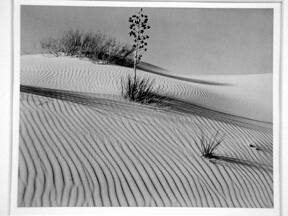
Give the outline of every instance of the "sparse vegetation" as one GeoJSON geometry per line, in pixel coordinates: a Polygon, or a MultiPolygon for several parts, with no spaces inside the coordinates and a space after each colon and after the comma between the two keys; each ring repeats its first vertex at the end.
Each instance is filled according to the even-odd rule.
{"type": "Polygon", "coordinates": [[[146,29],[150,29],[150,25],[148,25],[148,16],[143,13],[142,7],[137,13],[129,17],[129,28],[130,30],[128,34],[133,40],[133,54],[134,52],[133,62],[134,76],[133,78],[129,75],[126,80],[122,79],[121,81],[122,93],[123,97],[130,100],[135,102],[149,104],[154,103],[158,104],[165,98],[157,94],[157,90],[153,86],[153,82],[148,78],[141,78],[137,77],[136,70],[137,70],[137,66],[141,61],[143,53],[147,51],[147,40],[149,37],[146,33],[146,29]]]}
{"type": "Polygon", "coordinates": [[[197,139],[194,139],[194,141],[198,148],[204,158],[210,158],[208,159],[215,158],[216,158],[215,151],[216,153],[216,151],[223,141],[224,136],[223,135],[221,136],[218,130],[215,134],[215,135],[210,136],[210,137],[204,134],[202,130],[200,136],[197,136],[197,139]]]}
{"type": "Polygon", "coordinates": [[[142,8],[136,13],[129,17],[129,24],[130,22],[129,28],[130,30],[128,34],[133,39],[134,57],[134,62],[133,66],[134,70],[134,83],[136,83],[136,74],[137,66],[141,61],[143,53],[147,51],[147,44],[148,46],[147,40],[149,39],[149,35],[146,34],[146,30],[150,29],[151,27],[148,23],[148,15],[143,14],[143,10],[142,8]]]}
{"type": "Polygon", "coordinates": [[[161,103],[165,98],[166,97],[160,95],[155,87],[153,87],[153,81],[147,78],[142,78],[136,77],[136,80],[134,77],[133,79],[131,75],[128,75],[127,79],[121,79],[122,96],[127,99],[136,102],[146,104],[150,104],[154,103],[155,104],[161,104],[161,103]]]}
{"type": "Polygon", "coordinates": [[[69,30],[62,35],[59,39],[51,38],[47,40],[41,42],[41,46],[44,50],[53,55],[58,56],[62,55],[67,56],[85,57],[95,61],[99,60],[107,63],[133,67],[133,48],[127,45],[118,42],[113,38],[109,38],[105,35],[101,33],[85,33],[78,30],[69,30]]]}

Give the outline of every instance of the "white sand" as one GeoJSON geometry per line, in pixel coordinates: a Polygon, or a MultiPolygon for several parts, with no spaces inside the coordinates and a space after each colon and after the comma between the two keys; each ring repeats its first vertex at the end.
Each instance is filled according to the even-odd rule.
{"type": "MultiPolygon", "coordinates": [[[[148,76],[155,80],[156,85],[161,89],[163,93],[180,98],[211,109],[261,121],[272,122],[272,74],[229,75],[191,75],[189,78],[218,83],[221,85],[208,85],[195,83],[172,79],[142,71],[138,71],[139,75],[148,76]]],[[[122,67],[106,65],[97,65],[86,60],[79,61],[77,58],[61,57],[61,59],[54,57],[45,57],[41,55],[29,55],[21,57],[21,84],[74,91],[94,93],[120,94],[120,81],[121,77],[125,77],[128,72],[132,73],[132,69],[122,67]],[[69,75],[66,75],[66,70],[69,75]]],[[[185,76],[178,75],[180,78],[185,76]]]]}
{"type": "Polygon", "coordinates": [[[263,99],[263,86],[265,81],[268,99],[270,75],[247,75],[227,76],[199,77],[204,79],[235,84],[231,86],[214,86],[191,83],[138,71],[140,76],[152,76],[162,92],[181,100],[172,104],[174,108],[165,110],[121,100],[119,79],[127,74],[130,69],[117,66],[97,65],[87,61],[70,58],[50,58],[37,55],[21,57],[21,84],[33,87],[34,94],[28,93],[31,89],[25,88],[26,93],[21,93],[19,173],[18,206],[146,206],[251,207],[273,207],[272,136],[271,124],[258,122],[205,109],[183,101],[194,102],[208,108],[260,120],[271,121],[271,104],[263,99]],[[226,136],[217,153],[223,156],[221,160],[209,160],[202,158],[192,138],[200,133],[199,126],[209,135],[219,131],[226,136]],[[249,147],[249,143],[256,145],[260,150],[249,147]],[[257,111],[252,109],[257,106],[257,111]]]}
{"type": "Polygon", "coordinates": [[[272,73],[268,74],[247,74],[243,75],[239,74],[231,75],[198,75],[190,76],[190,78],[195,78],[207,81],[222,83],[227,85],[220,86],[206,85],[201,85],[201,89],[208,91],[210,97],[202,104],[206,107],[208,106],[214,109],[225,112],[237,115],[262,121],[272,122],[273,116],[273,95],[272,97],[273,89],[273,74],[272,73]]]}

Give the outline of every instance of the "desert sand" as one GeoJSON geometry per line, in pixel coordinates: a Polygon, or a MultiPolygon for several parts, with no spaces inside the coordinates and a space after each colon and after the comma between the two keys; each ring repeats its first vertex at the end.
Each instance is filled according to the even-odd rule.
{"type": "Polygon", "coordinates": [[[160,92],[171,98],[167,107],[159,107],[134,103],[121,98],[120,79],[133,73],[132,69],[119,66],[95,64],[87,60],[67,57],[55,57],[39,55],[27,55],[21,57],[20,131],[19,156],[18,205],[22,207],[37,206],[177,206],[200,207],[262,207],[269,208],[273,207],[273,171],[272,90],[272,74],[234,75],[192,75],[188,77],[177,75],[180,79],[139,70],[137,75],[152,78],[160,92]],[[201,131],[213,135],[217,131],[224,135],[224,140],[217,151],[218,159],[207,159],[202,157],[194,141],[201,131]]]}

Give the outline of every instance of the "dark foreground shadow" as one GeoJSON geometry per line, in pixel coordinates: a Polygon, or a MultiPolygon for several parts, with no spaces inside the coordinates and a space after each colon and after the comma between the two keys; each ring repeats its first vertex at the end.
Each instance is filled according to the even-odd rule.
{"type": "MultiPolygon", "coordinates": [[[[195,115],[200,116],[214,120],[227,123],[232,124],[251,129],[263,131],[271,131],[271,124],[229,114],[216,111],[185,101],[170,97],[158,95],[160,99],[161,98],[160,102],[151,106],[154,110],[156,106],[160,111],[173,113],[183,115],[195,115]]],[[[100,106],[104,109],[106,108],[111,110],[111,108],[124,109],[128,107],[135,110],[135,104],[130,104],[123,100],[118,100],[111,98],[102,98],[95,94],[84,93],[71,91],[51,89],[47,88],[37,87],[32,86],[20,85],[20,91],[23,92],[47,97],[52,98],[63,100],[75,103],[95,107],[100,107],[100,106]]],[[[136,110],[141,109],[141,105],[137,105],[136,110]]],[[[145,109],[149,108],[146,104],[145,109]]]]}
{"type": "MultiPolygon", "coordinates": [[[[112,99],[106,98],[96,97],[95,94],[86,93],[63,90],[52,89],[32,86],[20,85],[20,92],[22,92],[37,95],[55,99],[57,99],[74,103],[87,106],[103,108],[104,107],[112,107],[120,103],[112,99]]],[[[42,103],[38,105],[42,105],[45,103],[42,103]]]]}
{"type": "Polygon", "coordinates": [[[247,166],[253,168],[262,169],[268,171],[273,171],[273,167],[269,165],[264,164],[252,161],[241,159],[240,159],[233,157],[219,155],[215,155],[208,161],[210,162],[217,165],[224,165],[228,166],[234,164],[234,165],[238,165],[247,166]]]}
{"type": "Polygon", "coordinates": [[[247,118],[230,114],[218,111],[213,110],[196,104],[175,98],[169,97],[167,97],[165,101],[162,102],[162,105],[171,108],[171,110],[184,114],[192,114],[219,121],[236,125],[243,127],[261,131],[264,130],[272,130],[272,124],[268,122],[265,122],[247,118]]]}

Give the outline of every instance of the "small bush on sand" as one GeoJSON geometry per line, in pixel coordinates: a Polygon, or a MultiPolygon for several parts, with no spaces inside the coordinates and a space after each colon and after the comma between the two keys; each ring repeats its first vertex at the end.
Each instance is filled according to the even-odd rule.
{"type": "Polygon", "coordinates": [[[151,103],[157,104],[161,104],[161,102],[166,98],[163,96],[161,96],[153,86],[153,81],[147,78],[133,77],[132,79],[132,76],[128,75],[129,76],[125,79],[121,79],[122,96],[126,99],[136,102],[146,104],[153,104],[151,103]]]}
{"type": "Polygon", "coordinates": [[[134,75],[133,79],[129,74],[126,80],[121,79],[122,95],[125,98],[135,102],[149,104],[154,103],[159,104],[163,101],[164,97],[157,94],[157,90],[153,86],[153,81],[147,78],[139,78],[136,73],[137,69],[137,66],[141,61],[143,53],[147,51],[147,41],[149,37],[145,31],[151,28],[148,22],[148,15],[144,14],[143,10],[141,7],[138,12],[134,14],[129,17],[129,35],[132,39],[133,43],[133,63],[134,75]]]}
{"type": "Polygon", "coordinates": [[[223,141],[223,137],[225,136],[220,136],[219,131],[216,132],[216,134],[209,137],[204,134],[202,130],[201,132],[201,135],[197,137],[199,139],[194,139],[194,141],[198,148],[204,158],[210,158],[208,159],[214,158],[216,157],[215,153],[216,151],[223,141]]]}
{"type": "Polygon", "coordinates": [[[54,38],[50,38],[41,42],[41,46],[44,50],[53,55],[58,56],[62,55],[66,56],[85,57],[95,61],[100,60],[111,64],[115,64],[133,67],[133,54],[134,48],[124,44],[118,42],[113,38],[109,38],[105,35],[101,33],[85,33],[78,30],[69,30],[63,34],[60,38],[56,39],[54,38]]]}

